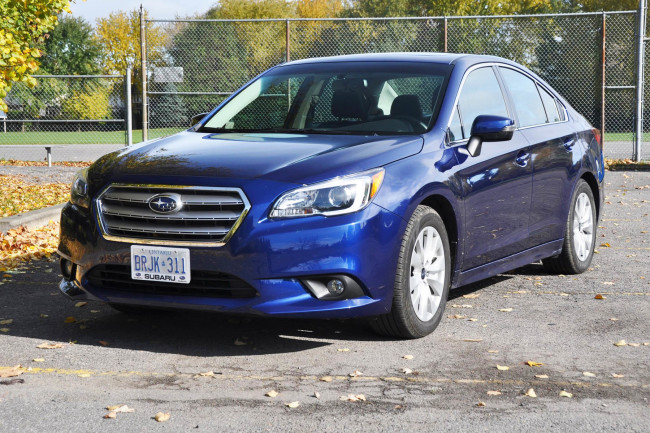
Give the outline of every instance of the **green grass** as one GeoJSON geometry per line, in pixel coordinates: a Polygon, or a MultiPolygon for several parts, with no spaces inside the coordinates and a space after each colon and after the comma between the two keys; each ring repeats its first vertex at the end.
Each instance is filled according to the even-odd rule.
{"type": "MultiPolygon", "coordinates": [[[[31,132],[3,132],[0,128],[0,145],[46,145],[50,144],[54,145],[65,144],[126,144],[126,135],[124,131],[111,131],[107,132],[97,131],[63,132],[49,132],[45,131],[31,132]]],[[[184,129],[181,128],[160,128],[160,129],[149,129],[149,138],[154,138],[173,134],[184,129]]],[[[133,130],[132,136],[134,144],[142,141],[142,130],[133,130]]]]}
{"type": "MultiPolygon", "coordinates": [[[[604,135],[604,142],[606,143],[609,141],[622,141],[633,142],[635,134],[631,132],[627,133],[612,133],[606,132],[604,135]]],[[[650,133],[644,133],[643,136],[642,141],[646,142],[650,140],[650,133]]]]}

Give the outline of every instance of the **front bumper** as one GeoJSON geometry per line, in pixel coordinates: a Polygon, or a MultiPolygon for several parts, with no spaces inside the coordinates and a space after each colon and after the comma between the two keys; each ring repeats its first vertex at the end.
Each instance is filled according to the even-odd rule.
{"type": "Polygon", "coordinates": [[[271,220],[251,211],[226,245],[219,247],[189,246],[192,271],[214,271],[226,273],[244,281],[257,291],[257,296],[245,298],[228,298],[178,294],[142,293],[111,289],[110,284],[93,285],[89,279],[90,271],[99,266],[116,265],[130,266],[130,243],[107,241],[102,235],[93,212],[68,204],[62,211],[59,253],[62,258],[74,262],[75,268],[72,277],[61,281],[60,290],[71,298],[166,308],[196,309],[245,314],[321,318],[345,318],[378,315],[390,312],[396,264],[405,223],[399,216],[374,204],[357,213],[332,217],[317,216],[293,219],[271,220]],[[359,283],[362,294],[351,299],[328,300],[319,299],[310,292],[302,281],[309,276],[344,275],[359,283]]]}

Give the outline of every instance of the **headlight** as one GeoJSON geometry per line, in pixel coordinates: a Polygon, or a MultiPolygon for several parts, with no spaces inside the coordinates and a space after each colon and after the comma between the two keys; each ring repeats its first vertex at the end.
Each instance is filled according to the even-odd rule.
{"type": "Polygon", "coordinates": [[[364,208],[368,205],[371,199],[375,196],[381,185],[384,177],[384,168],[373,170],[349,176],[336,178],[328,181],[296,189],[282,195],[275,203],[270,213],[270,218],[298,217],[314,215],[322,215],[329,216],[355,212],[364,208]]]}
{"type": "Polygon", "coordinates": [[[89,208],[90,199],[88,195],[87,174],[89,168],[85,168],[76,173],[76,174],[71,187],[70,202],[78,206],[85,208],[89,208]]]}

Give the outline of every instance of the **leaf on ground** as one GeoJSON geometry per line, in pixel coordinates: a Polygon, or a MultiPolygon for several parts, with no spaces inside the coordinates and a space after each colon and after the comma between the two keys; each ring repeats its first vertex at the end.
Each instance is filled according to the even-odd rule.
{"type": "Polygon", "coordinates": [[[634,347],[638,347],[642,344],[638,343],[627,343],[628,346],[634,347]]]}
{"type": "Polygon", "coordinates": [[[605,247],[608,248],[612,246],[607,242],[605,242],[600,244],[601,247],[605,247]]]}
{"type": "Polygon", "coordinates": [[[154,419],[158,422],[165,422],[169,420],[171,415],[169,412],[165,413],[166,412],[159,412],[154,415],[154,419]]]}
{"type": "Polygon", "coordinates": [[[508,366],[498,365],[497,363],[496,367],[498,370],[505,371],[509,370],[509,367],[508,366]]]}
{"type": "Polygon", "coordinates": [[[340,399],[342,401],[356,402],[361,401],[366,401],[366,399],[365,395],[361,394],[356,395],[354,394],[349,394],[346,396],[341,396],[340,399]]]}
{"type": "Polygon", "coordinates": [[[91,374],[87,373],[80,373],[82,374],[78,374],[77,376],[82,378],[86,378],[91,377],[91,374]]]}
{"type": "Polygon", "coordinates": [[[544,374],[538,374],[540,375],[535,375],[536,378],[541,379],[548,379],[549,377],[548,375],[544,374]]]}
{"type": "Polygon", "coordinates": [[[348,348],[338,348],[337,351],[340,352],[348,352],[351,350],[348,348]]]}
{"type": "Polygon", "coordinates": [[[361,376],[364,374],[360,371],[358,370],[356,370],[349,374],[350,377],[356,377],[361,376]]]}
{"type": "Polygon", "coordinates": [[[413,359],[413,355],[409,354],[405,354],[407,355],[403,355],[402,358],[407,360],[411,360],[413,359]]]}
{"type": "Polygon", "coordinates": [[[300,402],[298,401],[292,401],[294,402],[286,403],[285,405],[290,408],[296,408],[300,406],[300,402]]]}
{"type": "Polygon", "coordinates": [[[606,281],[601,283],[604,285],[613,285],[616,283],[612,282],[606,281]]]}
{"type": "Polygon", "coordinates": [[[64,347],[64,344],[62,343],[42,343],[36,346],[36,347],[40,349],[59,349],[64,347]]]}
{"type": "Polygon", "coordinates": [[[472,293],[468,294],[462,295],[463,298],[474,299],[479,297],[480,295],[480,293],[472,293]]]}
{"type": "Polygon", "coordinates": [[[234,342],[234,345],[237,346],[244,346],[248,344],[248,343],[241,338],[237,337],[234,342]]]}
{"type": "Polygon", "coordinates": [[[50,316],[46,314],[40,314],[40,317],[43,318],[47,318],[50,316]]]}
{"type": "Polygon", "coordinates": [[[111,411],[103,416],[104,419],[116,419],[117,416],[115,412],[111,411]]]}
{"type": "Polygon", "coordinates": [[[559,396],[561,397],[572,398],[573,396],[573,394],[563,390],[559,392],[559,396]]]}
{"type": "Polygon", "coordinates": [[[524,363],[527,365],[533,367],[538,367],[544,365],[543,363],[532,361],[529,360],[524,363]]]}
{"type": "Polygon", "coordinates": [[[594,298],[595,299],[602,300],[607,298],[601,294],[596,294],[594,298]]]}
{"type": "Polygon", "coordinates": [[[481,342],[484,340],[482,339],[475,339],[467,338],[462,340],[465,342],[481,342]]]}
{"type": "Polygon", "coordinates": [[[497,311],[502,312],[512,312],[513,310],[513,308],[502,308],[504,309],[500,309],[497,311]]]}
{"type": "Polygon", "coordinates": [[[198,376],[203,377],[213,377],[215,376],[215,372],[213,371],[209,371],[207,372],[202,372],[198,374],[198,376]]]}
{"type": "Polygon", "coordinates": [[[88,304],[89,303],[85,302],[81,301],[83,302],[77,302],[74,306],[78,308],[82,307],[88,304]]]}
{"type": "Polygon", "coordinates": [[[0,320],[0,325],[8,325],[13,323],[13,319],[7,319],[3,320],[0,320]]]}
{"type": "Polygon", "coordinates": [[[610,375],[614,378],[621,378],[626,377],[622,374],[613,373],[610,375]]]}
{"type": "Polygon", "coordinates": [[[448,315],[448,318],[453,319],[464,319],[467,317],[462,315],[456,314],[453,315],[448,315]]]}
{"type": "Polygon", "coordinates": [[[627,344],[626,340],[622,339],[623,340],[620,340],[614,343],[615,346],[627,346],[627,344]]]}
{"type": "Polygon", "coordinates": [[[0,328],[0,332],[6,333],[10,331],[10,328],[3,327],[5,328],[0,328]]]}
{"type": "Polygon", "coordinates": [[[488,353],[499,353],[499,351],[497,350],[488,350],[488,353]]]}
{"type": "Polygon", "coordinates": [[[325,377],[322,377],[318,380],[325,382],[332,382],[332,377],[330,376],[323,376],[325,377]]]}
{"type": "Polygon", "coordinates": [[[265,396],[273,398],[277,397],[279,394],[278,392],[274,390],[271,390],[266,393],[265,392],[265,396]]]}
{"type": "Polygon", "coordinates": [[[536,398],[537,396],[533,388],[530,388],[526,391],[525,396],[527,396],[532,398],[536,398]]]}
{"type": "Polygon", "coordinates": [[[109,346],[109,343],[108,342],[103,340],[100,340],[98,341],[100,345],[105,346],[103,347],[109,346]]]}
{"type": "Polygon", "coordinates": [[[613,317],[608,320],[612,321],[618,321],[619,319],[615,317],[613,317]]]}
{"type": "Polygon", "coordinates": [[[401,372],[407,375],[412,373],[413,371],[412,369],[408,368],[403,368],[402,367],[401,372]]]}
{"type": "Polygon", "coordinates": [[[478,407],[484,407],[487,405],[482,401],[478,401],[476,405],[478,407]]]}
{"type": "Polygon", "coordinates": [[[25,370],[19,365],[15,365],[17,366],[11,367],[0,368],[0,378],[6,378],[18,376],[22,374],[25,370]]]}
{"type": "Polygon", "coordinates": [[[320,393],[316,391],[315,391],[313,395],[316,399],[320,399],[320,393]]]}
{"type": "Polygon", "coordinates": [[[474,322],[479,320],[475,318],[474,318],[468,318],[467,320],[471,322],[474,322]]]}
{"type": "Polygon", "coordinates": [[[64,323],[74,323],[76,322],[76,318],[73,316],[69,316],[65,318],[64,323]]]}
{"type": "Polygon", "coordinates": [[[496,390],[489,390],[488,392],[487,390],[487,395],[492,396],[497,396],[503,394],[500,391],[496,390]]]}
{"type": "Polygon", "coordinates": [[[582,376],[589,377],[595,377],[596,375],[596,374],[586,371],[582,373],[584,375],[582,376]]]}
{"type": "Polygon", "coordinates": [[[451,308],[462,308],[464,309],[469,308],[469,309],[473,308],[473,306],[468,304],[453,304],[452,303],[451,308]]]}
{"type": "Polygon", "coordinates": [[[45,359],[43,358],[35,358],[31,361],[39,363],[45,362],[45,359]]]}

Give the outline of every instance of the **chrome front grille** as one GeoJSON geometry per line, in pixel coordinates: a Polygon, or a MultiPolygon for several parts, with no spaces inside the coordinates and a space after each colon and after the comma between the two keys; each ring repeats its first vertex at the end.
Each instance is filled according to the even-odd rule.
{"type": "Polygon", "coordinates": [[[195,186],[139,185],[112,184],[101,193],[95,202],[100,225],[107,239],[128,242],[180,245],[193,245],[199,243],[203,245],[222,245],[230,238],[245,216],[250,206],[243,192],[237,188],[200,187],[195,186]],[[155,211],[151,201],[155,203],[160,195],[174,197],[174,202],[180,201],[176,210],[164,212],[155,211]]]}

